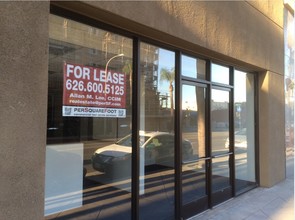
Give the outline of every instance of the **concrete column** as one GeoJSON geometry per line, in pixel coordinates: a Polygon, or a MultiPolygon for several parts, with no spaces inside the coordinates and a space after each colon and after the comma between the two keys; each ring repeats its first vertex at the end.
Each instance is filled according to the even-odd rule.
{"type": "Polygon", "coordinates": [[[18,2],[9,1],[0,3],[0,97],[0,172],[1,176],[0,181],[0,219],[18,220],[21,219],[44,219],[44,185],[45,177],[44,173],[45,157],[46,135],[48,67],[48,26],[49,2],[18,2]]]}
{"type": "Polygon", "coordinates": [[[285,129],[284,122],[284,113],[285,115],[284,106],[285,101],[284,98],[284,76],[268,71],[259,75],[259,156],[260,178],[260,185],[266,187],[270,187],[281,181],[285,178],[285,146],[284,133],[285,129]]]}

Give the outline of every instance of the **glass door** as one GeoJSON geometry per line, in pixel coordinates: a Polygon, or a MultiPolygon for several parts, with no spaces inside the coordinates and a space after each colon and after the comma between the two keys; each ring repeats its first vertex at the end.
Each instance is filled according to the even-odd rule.
{"type": "Polygon", "coordinates": [[[182,212],[184,218],[188,218],[204,210],[208,209],[208,178],[208,171],[210,159],[207,155],[208,153],[206,149],[206,119],[207,121],[206,112],[206,93],[207,89],[204,85],[198,84],[183,84],[182,87],[182,157],[182,202],[183,208],[182,212]]]}
{"type": "Polygon", "coordinates": [[[232,197],[232,159],[233,155],[232,150],[229,146],[230,140],[230,120],[230,99],[231,91],[223,88],[215,87],[211,88],[211,112],[207,110],[207,105],[209,101],[207,98],[207,89],[206,85],[195,83],[186,83],[182,85],[182,170],[182,215],[185,219],[216,205],[232,197]],[[209,117],[211,123],[209,128],[209,117]]]}
{"type": "Polygon", "coordinates": [[[211,198],[211,206],[214,206],[232,197],[231,164],[233,154],[229,144],[230,142],[230,90],[226,90],[221,88],[213,88],[211,91],[211,161],[212,165],[211,182],[211,189],[212,193],[211,198]]]}

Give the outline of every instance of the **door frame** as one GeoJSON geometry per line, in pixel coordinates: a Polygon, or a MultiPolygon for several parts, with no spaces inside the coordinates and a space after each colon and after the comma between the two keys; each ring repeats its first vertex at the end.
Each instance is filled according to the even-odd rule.
{"type": "MultiPolygon", "coordinates": [[[[182,165],[184,164],[181,159],[180,166],[180,174],[181,172],[180,179],[181,177],[180,183],[181,193],[179,198],[181,201],[181,218],[186,219],[195,215],[210,208],[211,181],[210,179],[211,167],[211,158],[209,157],[211,149],[207,147],[212,145],[209,144],[210,133],[208,129],[209,120],[210,118],[209,103],[210,91],[210,87],[208,83],[203,83],[190,80],[182,80],[180,85],[180,93],[181,101],[179,105],[181,110],[180,111],[180,121],[179,125],[180,129],[180,138],[182,144],[182,132],[183,134],[182,125],[183,125],[182,104],[183,86],[185,85],[192,86],[196,88],[202,88],[206,89],[205,92],[206,97],[205,98],[205,150],[205,157],[204,157],[189,161],[187,164],[191,164],[196,163],[201,161],[205,161],[205,180],[206,188],[205,186],[206,195],[198,199],[186,204],[183,204],[182,183],[183,185],[182,172],[182,165]]],[[[182,149],[182,145],[178,145],[181,146],[182,149]]],[[[182,154],[181,157],[182,159],[182,154]]]]}
{"type": "MultiPolygon", "coordinates": [[[[197,201],[187,204],[182,204],[182,164],[181,159],[178,158],[178,165],[176,166],[179,173],[178,178],[180,178],[178,182],[180,192],[177,197],[180,201],[180,219],[186,219],[208,209],[212,208],[217,205],[233,197],[234,197],[235,188],[234,183],[235,178],[234,155],[233,142],[234,144],[234,116],[233,118],[234,110],[234,92],[232,84],[233,80],[233,68],[230,68],[230,85],[223,85],[216,83],[212,83],[210,80],[210,70],[211,62],[207,60],[207,80],[202,80],[185,77],[180,74],[179,91],[179,100],[178,104],[179,108],[177,112],[178,116],[178,121],[177,125],[179,128],[178,132],[180,134],[178,138],[181,140],[182,130],[182,86],[185,85],[200,86],[206,88],[206,101],[205,105],[206,111],[205,122],[206,120],[206,126],[205,131],[206,135],[205,139],[206,147],[205,151],[206,153],[206,157],[201,159],[206,160],[206,181],[207,198],[202,198],[197,201]],[[229,138],[231,147],[228,153],[220,155],[212,156],[212,138],[211,131],[212,133],[211,120],[211,99],[212,89],[227,91],[229,92],[229,138]],[[218,192],[214,193],[212,187],[212,160],[221,156],[229,156],[229,182],[230,186],[218,192]]],[[[181,148],[178,153],[182,154],[181,153],[181,148]]]]}

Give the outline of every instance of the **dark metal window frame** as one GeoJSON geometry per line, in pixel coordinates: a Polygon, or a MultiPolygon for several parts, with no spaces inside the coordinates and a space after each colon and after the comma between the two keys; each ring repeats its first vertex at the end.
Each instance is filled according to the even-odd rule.
{"type": "MultiPolygon", "coordinates": [[[[102,22],[78,13],[50,4],[50,11],[51,14],[63,17],[98,28],[112,32],[133,39],[133,64],[132,105],[132,173],[131,205],[132,219],[135,220],[139,219],[139,152],[139,116],[140,90],[139,86],[140,78],[139,70],[140,66],[140,42],[147,43],[175,52],[175,124],[175,146],[181,146],[181,98],[181,87],[184,82],[194,82],[200,84],[206,84],[207,90],[207,97],[209,101],[206,103],[207,121],[211,122],[211,102],[210,104],[212,88],[223,88],[230,92],[230,140],[233,145],[234,141],[233,113],[234,109],[234,69],[233,65],[227,65],[223,62],[209,58],[203,55],[184,50],[177,47],[150,39],[142,35],[137,34],[106,24],[102,22]],[[181,54],[201,59],[206,60],[206,79],[198,79],[187,77],[181,75],[181,54]],[[228,67],[230,68],[230,74],[229,85],[211,82],[211,67],[212,63],[228,67]]],[[[181,196],[182,194],[181,183],[181,147],[175,147],[175,219],[183,219],[181,196]]],[[[254,102],[255,114],[255,158],[256,178],[257,186],[259,183],[259,165],[258,137],[258,93],[257,89],[258,87],[257,76],[253,72],[255,83],[255,98],[254,102]]],[[[234,167],[234,150],[233,148],[230,161],[232,192],[232,197],[236,196],[234,185],[235,178],[234,167]]],[[[209,122],[206,131],[206,143],[208,146],[209,155],[211,156],[211,126],[209,122]]],[[[209,187],[209,193],[211,194],[210,188],[211,184],[210,175],[207,179],[209,187]]],[[[212,172],[211,161],[208,161],[209,172],[212,172]]],[[[209,205],[212,203],[209,196],[209,205]]],[[[212,209],[212,205],[208,206],[212,209]]]]}

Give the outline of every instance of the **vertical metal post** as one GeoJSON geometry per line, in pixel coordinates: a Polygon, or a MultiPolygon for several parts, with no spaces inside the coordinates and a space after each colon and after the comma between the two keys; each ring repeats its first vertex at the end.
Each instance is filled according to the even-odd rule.
{"type": "MultiPolygon", "coordinates": [[[[232,153],[230,156],[230,171],[232,190],[232,197],[236,196],[235,195],[235,159],[234,161],[235,155],[235,149],[234,144],[235,140],[234,129],[235,131],[234,115],[235,111],[234,94],[235,91],[233,86],[233,88],[230,92],[229,118],[230,144],[231,147],[229,149],[232,153]]],[[[234,67],[231,66],[230,69],[230,85],[234,86],[234,67]]]]}
{"type": "Polygon", "coordinates": [[[131,193],[132,193],[131,198],[131,213],[132,220],[139,220],[139,160],[140,156],[139,143],[139,117],[140,89],[139,91],[140,85],[140,76],[139,72],[140,56],[139,58],[140,53],[139,42],[138,38],[133,38],[133,61],[132,92],[132,168],[131,183],[132,181],[131,188],[132,186],[131,193]]]}
{"type": "MultiPolygon", "coordinates": [[[[260,75],[256,74],[254,76],[254,95],[255,93],[254,105],[255,111],[254,115],[255,119],[255,173],[256,181],[257,185],[260,185],[260,169],[259,162],[260,164],[259,157],[260,152],[259,149],[260,149],[259,144],[259,116],[259,102],[260,104],[259,97],[259,84],[258,79],[259,81],[259,76],[260,75]]],[[[295,118],[295,113],[294,116],[295,118]]]]}
{"type": "Polygon", "coordinates": [[[176,53],[175,60],[175,116],[174,114],[175,120],[174,124],[175,130],[175,140],[174,138],[175,146],[175,199],[175,219],[181,219],[182,213],[182,188],[181,186],[182,182],[181,173],[182,168],[181,164],[182,158],[181,148],[182,150],[181,137],[182,130],[181,127],[181,64],[180,60],[181,58],[181,54],[178,50],[176,53]]]}
{"type": "Polygon", "coordinates": [[[207,136],[206,143],[206,157],[207,157],[211,158],[211,159],[207,160],[206,161],[206,183],[207,181],[206,187],[208,198],[208,208],[212,208],[212,160],[212,153],[211,154],[212,146],[211,147],[212,143],[211,137],[212,139],[211,130],[211,92],[212,88],[211,81],[211,62],[210,60],[206,60],[206,76],[207,80],[211,83],[208,85],[207,92],[207,100],[206,98],[207,105],[206,103],[207,110],[206,119],[207,123],[206,138],[207,136]]]}

